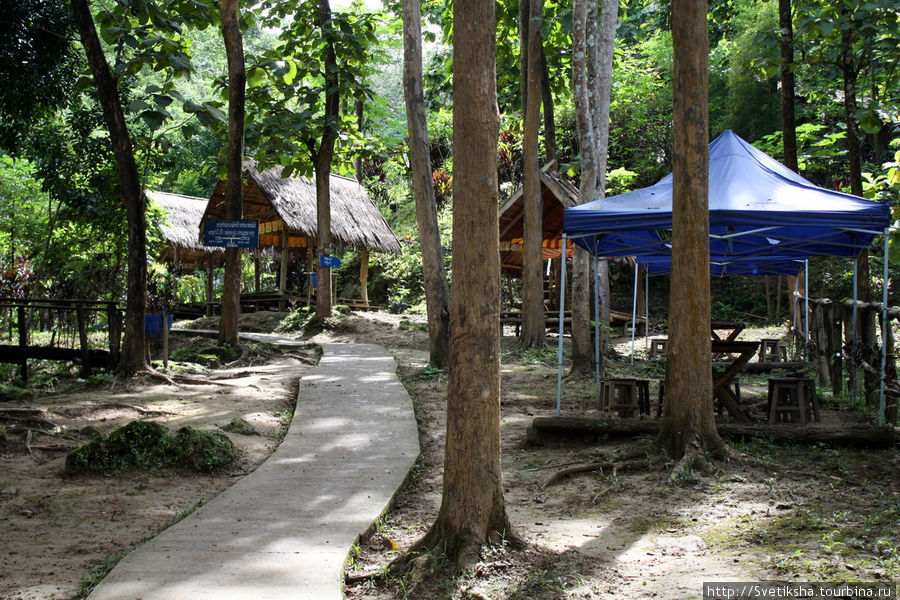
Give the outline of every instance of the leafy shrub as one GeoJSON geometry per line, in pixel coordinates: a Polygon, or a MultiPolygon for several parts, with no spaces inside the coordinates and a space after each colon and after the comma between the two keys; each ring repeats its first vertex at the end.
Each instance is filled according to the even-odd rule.
{"type": "Polygon", "coordinates": [[[237,458],[237,451],[232,442],[220,432],[198,430],[186,427],[179,430],[173,437],[163,425],[146,421],[132,421],[126,425],[69,452],[66,458],[66,473],[81,473],[90,472],[112,477],[127,469],[157,471],[172,468],[183,468],[196,471],[210,472],[231,466],[237,458]]]}

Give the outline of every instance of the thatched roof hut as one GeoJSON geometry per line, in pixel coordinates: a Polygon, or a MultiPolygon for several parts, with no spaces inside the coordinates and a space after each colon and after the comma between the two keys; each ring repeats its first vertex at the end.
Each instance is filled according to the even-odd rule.
{"type": "MultiPolygon", "coordinates": [[[[151,203],[166,213],[159,225],[163,237],[167,244],[160,258],[165,262],[178,262],[184,264],[205,264],[210,253],[222,254],[224,249],[217,247],[207,247],[203,245],[198,236],[200,225],[207,203],[205,199],[176,194],[146,190],[145,195],[151,203]]],[[[222,260],[219,255],[216,260],[222,260]]]]}
{"type": "MultiPolygon", "coordinates": [[[[543,234],[544,258],[559,257],[560,253],[563,218],[563,208],[578,205],[578,191],[573,184],[562,178],[555,170],[556,164],[554,160],[541,169],[541,191],[543,203],[543,234]]],[[[501,262],[502,269],[510,274],[519,275],[522,267],[522,240],[524,233],[524,191],[521,187],[513,195],[499,210],[499,231],[501,262]]]]}
{"type": "MultiPolygon", "coordinates": [[[[244,219],[259,220],[259,245],[282,247],[282,230],[286,225],[289,247],[305,247],[308,239],[315,241],[317,230],[317,210],[315,180],[300,176],[281,178],[282,168],[276,166],[261,172],[257,170],[255,164],[248,161],[244,168],[243,211],[244,219]]],[[[333,242],[353,245],[374,250],[401,253],[400,243],[363,187],[355,180],[331,174],[331,233],[333,242]]],[[[218,180],[202,219],[213,218],[223,219],[225,215],[224,204],[225,180],[218,180]]]]}

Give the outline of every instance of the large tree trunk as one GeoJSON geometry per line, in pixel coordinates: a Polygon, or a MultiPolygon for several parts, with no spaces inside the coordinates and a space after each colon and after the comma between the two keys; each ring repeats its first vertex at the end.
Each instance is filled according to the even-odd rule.
{"type": "Polygon", "coordinates": [[[454,130],[453,289],[451,300],[451,349],[447,407],[447,426],[442,503],[435,523],[417,547],[425,547],[465,568],[477,562],[480,545],[511,533],[504,502],[500,458],[500,354],[499,337],[500,283],[497,170],[495,164],[499,119],[496,100],[495,52],[495,2],[483,0],[457,0],[454,4],[453,74],[454,78],[454,130]]]}
{"type": "MultiPolygon", "coordinates": [[[[246,80],[242,40],[239,22],[239,0],[221,0],[221,24],[227,59],[229,83],[229,125],[226,150],[225,219],[230,220],[241,220],[243,202],[242,195],[243,144],[245,109],[245,88],[246,80]]],[[[238,346],[238,319],[240,312],[241,274],[241,248],[234,247],[225,249],[225,273],[222,300],[222,311],[219,328],[219,340],[224,343],[238,346]]]]}
{"type": "Polygon", "coordinates": [[[781,29],[780,48],[782,62],[780,66],[781,80],[781,105],[783,140],[783,162],[785,166],[796,172],[798,171],[795,114],[795,88],[793,38],[793,30],[791,0],[779,0],[779,25],[781,29]]]}
{"type": "Polygon", "coordinates": [[[673,0],[672,19],[674,54],[674,103],[673,202],[672,281],[678,283],[671,287],[669,315],[670,324],[666,381],[666,399],[659,440],[672,458],[701,458],[701,449],[708,449],[720,455],[728,451],[715,429],[711,369],[708,184],[708,67],[707,6],[705,0],[673,0]]]}
{"type": "Polygon", "coordinates": [[[126,214],[128,225],[128,268],[126,290],[125,336],[119,366],[120,373],[126,376],[147,368],[145,325],[147,276],[145,202],[122,107],[119,101],[116,82],[112,77],[95,28],[87,0],[71,0],[71,4],[108,128],[126,207],[126,214]]]}
{"type": "Polygon", "coordinates": [[[404,87],[409,135],[409,150],[422,256],[428,325],[430,363],[439,368],[444,368],[448,365],[450,330],[449,290],[443,256],[433,187],[422,78],[422,56],[420,0],[403,0],[404,57],[404,87]]]}
{"type": "Polygon", "coordinates": [[[523,104],[525,111],[524,138],[524,192],[523,196],[524,216],[524,238],[522,279],[522,325],[520,344],[524,349],[543,345],[546,337],[543,286],[544,279],[542,267],[543,207],[540,179],[541,175],[538,152],[539,140],[541,92],[540,87],[540,63],[542,0],[522,0],[522,4],[528,7],[526,18],[519,27],[527,30],[527,36],[522,36],[527,42],[527,60],[522,82],[523,104]]]}
{"type": "MultiPolygon", "coordinates": [[[[324,61],[325,92],[325,120],[329,125],[325,126],[318,148],[310,147],[311,156],[313,157],[316,177],[317,216],[317,239],[319,256],[332,255],[330,200],[330,177],[339,118],[339,95],[336,53],[333,40],[329,0],[318,0],[318,13],[319,23],[326,41],[324,61]]],[[[332,312],[331,267],[322,265],[320,260],[317,266],[317,274],[318,283],[316,299],[316,313],[318,318],[331,318],[332,312]]]]}
{"type": "MultiPolygon", "coordinates": [[[[596,145],[591,107],[591,87],[589,63],[592,44],[596,44],[596,39],[590,40],[588,33],[589,21],[596,18],[595,3],[585,0],[574,0],[573,38],[573,87],[579,145],[581,153],[581,179],[579,191],[579,203],[591,202],[594,198],[597,184],[596,145]]],[[[573,255],[573,268],[571,289],[572,323],[572,373],[582,375],[590,373],[593,360],[589,312],[590,300],[590,255],[576,245],[573,255]]]]}
{"type": "MultiPolygon", "coordinates": [[[[605,198],[606,177],[609,141],[609,130],[612,72],[616,26],[617,28],[618,0],[603,0],[597,47],[596,84],[592,99],[592,118],[595,135],[596,152],[597,186],[595,197],[605,198]]],[[[602,371],[610,334],[609,328],[611,305],[609,282],[609,266],[607,260],[601,260],[597,265],[599,315],[600,341],[600,367],[602,371]]]]}

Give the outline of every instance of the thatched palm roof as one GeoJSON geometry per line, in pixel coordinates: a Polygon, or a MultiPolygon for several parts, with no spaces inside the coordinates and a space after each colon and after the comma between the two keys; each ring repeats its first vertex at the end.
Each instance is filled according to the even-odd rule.
{"type": "MultiPolygon", "coordinates": [[[[553,160],[541,169],[541,191],[543,204],[542,233],[545,248],[559,248],[558,240],[562,237],[563,208],[578,205],[578,189],[570,182],[564,179],[555,171],[556,164],[553,160]]],[[[520,242],[524,234],[524,209],[523,188],[519,188],[499,210],[499,237],[501,245],[501,263],[504,270],[520,271],[522,266],[522,255],[520,242]]]]}
{"type": "MultiPolygon", "coordinates": [[[[284,224],[287,228],[289,246],[307,246],[307,240],[315,240],[317,232],[317,210],[315,180],[301,176],[281,177],[282,167],[274,167],[260,172],[252,162],[247,162],[244,169],[243,208],[244,219],[254,219],[260,222],[259,246],[282,246],[281,231],[284,224]]],[[[334,242],[354,245],[387,252],[401,253],[399,242],[383,217],[362,186],[355,180],[332,174],[330,182],[331,196],[331,235],[334,242]]],[[[224,201],[225,180],[218,180],[202,218],[225,218],[224,201]]]]}
{"type": "Polygon", "coordinates": [[[199,228],[207,203],[205,199],[170,193],[152,191],[146,190],[145,194],[150,202],[165,212],[165,216],[160,223],[160,231],[167,245],[160,259],[169,262],[174,261],[175,248],[179,249],[179,262],[190,263],[198,263],[204,261],[209,252],[223,252],[223,248],[204,246],[198,236],[199,228]]]}

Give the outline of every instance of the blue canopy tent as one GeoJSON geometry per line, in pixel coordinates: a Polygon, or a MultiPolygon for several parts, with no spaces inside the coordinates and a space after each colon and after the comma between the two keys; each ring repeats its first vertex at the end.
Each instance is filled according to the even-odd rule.
{"type": "MultiPolygon", "coordinates": [[[[890,206],[847,194],[818,187],[727,130],[709,145],[709,183],[710,263],[712,273],[723,274],[797,271],[796,262],[820,255],[854,257],[872,245],[876,236],[885,234],[891,223],[890,206]]],[[[634,257],[652,272],[667,272],[671,261],[672,178],[670,174],[651,186],[563,210],[563,235],[598,257],[634,257]]],[[[560,373],[562,343],[560,335],[560,373]]]]}

